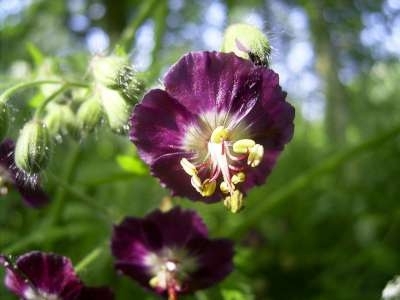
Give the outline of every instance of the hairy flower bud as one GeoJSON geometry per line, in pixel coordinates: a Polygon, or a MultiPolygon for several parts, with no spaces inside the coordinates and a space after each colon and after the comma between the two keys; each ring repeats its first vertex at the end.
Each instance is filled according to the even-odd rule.
{"type": "Polygon", "coordinates": [[[96,82],[111,89],[120,91],[124,98],[135,103],[142,94],[144,90],[144,85],[143,80],[139,79],[138,74],[134,68],[129,63],[127,59],[119,56],[111,55],[112,56],[102,57],[97,56],[92,59],[92,71],[96,82]]]}
{"type": "Polygon", "coordinates": [[[15,148],[15,162],[18,167],[29,173],[37,173],[47,166],[50,155],[50,148],[51,144],[48,130],[45,124],[41,120],[34,119],[25,124],[20,133],[15,148]]]}
{"type": "Polygon", "coordinates": [[[0,142],[3,140],[7,133],[9,124],[9,118],[7,104],[3,102],[0,102],[0,142]]]}
{"type": "Polygon", "coordinates": [[[101,84],[110,88],[118,88],[118,80],[121,69],[128,65],[127,59],[114,55],[109,56],[104,57],[100,56],[95,56],[92,60],[91,64],[93,75],[96,81],[101,84]]]}
{"type": "Polygon", "coordinates": [[[101,102],[102,107],[105,114],[107,118],[109,126],[113,131],[117,133],[122,134],[126,133],[129,128],[129,124],[128,123],[132,106],[131,104],[126,101],[118,91],[107,88],[99,84],[97,87],[101,102]]]}
{"type": "Polygon", "coordinates": [[[228,27],[225,32],[224,37],[222,49],[223,52],[234,52],[238,56],[253,61],[257,65],[268,66],[269,57],[271,52],[271,47],[268,39],[260,30],[253,26],[246,24],[235,24],[228,27]]]}
{"type": "Polygon", "coordinates": [[[144,91],[145,86],[142,80],[138,76],[137,72],[133,67],[129,66],[125,66],[119,72],[117,81],[118,83],[118,88],[126,99],[134,103],[138,102],[137,101],[144,91]]]}
{"type": "Polygon", "coordinates": [[[70,134],[75,137],[77,130],[77,126],[74,113],[69,105],[63,104],[52,104],[48,106],[46,115],[44,118],[43,123],[47,126],[50,136],[56,137],[60,134],[65,135],[70,134]]]}
{"type": "Polygon", "coordinates": [[[89,133],[94,130],[94,129],[99,123],[102,117],[102,107],[98,98],[92,97],[80,105],[80,106],[77,112],[77,121],[78,127],[83,134],[89,133]]]}

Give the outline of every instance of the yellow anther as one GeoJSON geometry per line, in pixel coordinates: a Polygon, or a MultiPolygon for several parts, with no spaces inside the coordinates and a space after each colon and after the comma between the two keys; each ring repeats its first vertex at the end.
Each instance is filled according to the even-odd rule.
{"type": "Polygon", "coordinates": [[[222,183],[221,181],[220,188],[221,192],[225,194],[228,194],[230,192],[229,187],[229,186],[224,180],[222,183]]]}
{"type": "Polygon", "coordinates": [[[149,285],[154,288],[158,286],[159,284],[159,280],[157,276],[152,277],[149,281],[149,285]]]}
{"type": "Polygon", "coordinates": [[[232,176],[231,181],[232,183],[236,185],[236,184],[241,183],[245,181],[246,177],[245,173],[242,172],[238,172],[238,173],[232,176]]]}
{"type": "Polygon", "coordinates": [[[222,141],[227,139],[229,132],[227,129],[222,126],[217,126],[213,131],[210,138],[210,142],[215,143],[221,143],[222,141]]]}
{"type": "Polygon", "coordinates": [[[224,201],[224,203],[225,207],[233,213],[236,213],[243,209],[243,193],[237,190],[235,190],[231,195],[226,197],[224,201]]]}
{"type": "Polygon", "coordinates": [[[207,197],[212,195],[213,194],[214,194],[216,187],[216,181],[211,181],[205,180],[203,184],[202,185],[202,192],[200,193],[203,197],[207,197]]]}
{"type": "Polygon", "coordinates": [[[263,157],[264,153],[264,149],[262,145],[258,144],[255,144],[249,151],[249,153],[247,161],[248,165],[252,166],[250,167],[255,167],[259,165],[263,157]]]}
{"type": "Polygon", "coordinates": [[[237,153],[243,154],[248,153],[249,149],[255,146],[256,144],[254,140],[248,139],[243,139],[236,141],[233,145],[233,150],[236,154],[237,153]]]}
{"type": "Polygon", "coordinates": [[[8,194],[8,190],[7,186],[1,186],[0,189],[0,196],[4,196],[8,194]]]}
{"type": "Polygon", "coordinates": [[[183,169],[187,174],[191,176],[196,175],[197,175],[197,170],[195,166],[185,158],[182,158],[180,161],[180,163],[183,169]]]}
{"type": "Polygon", "coordinates": [[[191,183],[194,188],[200,193],[202,193],[202,183],[200,178],[195,174],[191,177],[191,183]]]}

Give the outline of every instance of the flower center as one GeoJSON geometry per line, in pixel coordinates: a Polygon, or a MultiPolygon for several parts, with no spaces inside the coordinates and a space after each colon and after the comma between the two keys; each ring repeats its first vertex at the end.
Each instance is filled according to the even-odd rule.
{"type": "Polygon", "coordinates": [[[230,131],[223,126],[217,126],[213,131],[209,139],[207,146],[208,151],[203,161],[199,163],[193,163],[184,157],[180,162],[182,167],[187,174],[191,176],[191,185],[204,197],[208,197],[214,194],[218,184],[221,192],[226,195],[224,201],[224,205],[230,210],[235,213],[239,211],[243,206],[243,194],[237,187],[246,180],[246,171],[250,167],[257,167],[261,162],[264,152],[263,146],[255,143],[253,139],[242,139],[235,141],[230,141],[230,131]]]}
{"type": "Polygon", "coordinates": [[[189,256],[187,252],[181,249],[173,249],[165,248],[159,253],[150,253],[145,259],[145,265],[149,266],[152,276],[149,282],[150,286],[158,290],[167,291],[169,295],[176,293],[181,291],[184,280],[188,277],[190,273],[197,269],[197,262],[195,257],[189,256]]]}
{"type": "Polygon", "coordinates": [[[36,291],[32,288],[28,288],[24,293],[24,299],[31,300],[61,300],[57,295],[49,294],[45,292],[41,291],[36,291]]]}

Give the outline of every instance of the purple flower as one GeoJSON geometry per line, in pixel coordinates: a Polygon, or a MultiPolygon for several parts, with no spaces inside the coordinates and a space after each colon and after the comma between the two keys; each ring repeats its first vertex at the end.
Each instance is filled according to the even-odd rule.
{"type": "Polygon", "coordinates": [[[26,204],[32,207],[40,207],[48,203],[49,201],[48,197],[40,186],[40,180],[38,174],[28,174],[24,171],[18,168],[15,163],[14,156],[15,145],[13,141],[9,139],[5,139],[0,145],[0,196],[3,196],[7,194],[10,187],[13,186],[18,190],[26,204]]]}
{"type": "Polygon", "coordinates": [[[115,265],[118,270],[135,280],[146,288],[173,299],[179,294],[190,293],[196,290],[206,288],[220,281],[232,271],[233,246],[232,242],[226,239],[209,239],[206,227],[199,216],[194,211],[183,211],[178,207],[164,213],[158,210],[153,212],[142,219],[138,218],[127,218],[119,225],[115,226],[112,239],[112,252],[116,259],[115,265]]]}
{"type": "Polygon", "coordinates": [[[172,194],[210,203],[224,198],[224,204],[234,213],[242,208],[243,196],[252,186],[263,184],[274,165],[280,153],[293,134],[294,108],[285,100],[286,94],[279,85],[278,75],[269,69],[238,57],[232,53],[208,52],[195,52],[186,55],[170,68],[164,79],[165,90],[153,89],[147,93],[141,103],[137,105],[132,115],[130,137],[143,160],[150,165],[152,174],[159,178],[162,184],[172,190],[172,194]]]}
{"type": "Polygon", "coordinates": [[[18,296],[23,300],[87,300],[91,299],[102,300],[114,300],[113,294],[108,288],[102,287],[96,288],[86,287],[75,273],[71,262],[68,258],[58,255],[45,253],[37,251],[34,251],[23,255],[17,259],[15,264],[10,263],[6,257],[0,255],[0,261],[6,268],[5,284],[7,288],[18,296]]]}

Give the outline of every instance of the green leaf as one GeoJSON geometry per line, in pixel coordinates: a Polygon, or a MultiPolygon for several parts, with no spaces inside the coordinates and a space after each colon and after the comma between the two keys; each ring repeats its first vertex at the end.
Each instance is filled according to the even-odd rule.
{"type": "Polygon", "coordinates": [[[43,94],[40,92],[38,93],[36,93],[28,102],[29,106],[33,108],[35,108],[39,107],[42,102],[43,102],[45,98],[43,94]]]}
{"type": "Polygon", "coordinates": [[[37,67],[41,65],[44,60],[44,55],[37,46],[30,42],[29,41],[26,45],[27,50],[33,61],[35,66],[37,67]]]}
{"type": "Polygon", "coordinates": [[[132,173],[138,175],[144,175],[148,173],[146,166],[142,163],[138,157],[134,157],[126,155],[119,155],[115,158],[119,166],[124,170],[130,173],[132,173]]]}

